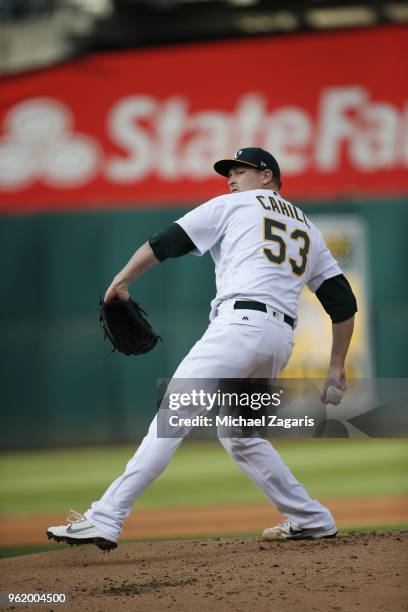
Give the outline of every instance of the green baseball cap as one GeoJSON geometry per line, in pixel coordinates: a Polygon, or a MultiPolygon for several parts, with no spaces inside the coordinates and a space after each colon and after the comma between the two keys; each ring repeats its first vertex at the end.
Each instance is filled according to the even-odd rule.
{"type": "Polygon", "coordinates": [[[274,178],[280,179],[280,169],[276,160],[269,152],[257,147],[246,147],[238,150],[235,154],[233,159],[225,159],[218,161],[214,164],[214,170],[219,174],[227,178],[231,168],[236,165],[240,165],[261,170],[266,169],[271,169],[273,174],[274,178]]]}

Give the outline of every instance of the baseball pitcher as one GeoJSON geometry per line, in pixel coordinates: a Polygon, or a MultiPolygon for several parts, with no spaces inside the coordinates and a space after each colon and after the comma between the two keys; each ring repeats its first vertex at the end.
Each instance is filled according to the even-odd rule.
{"type": "MultiPolygon", "coordinates": [[[[356,301],[350,286],[327,247],[320,232],[298,207],[280,196],[281,178],[279,165],[273,156],[262,148],[241,148],[233,158],[220,160],[214,166],[215,171],[226,178],[230,193],[212,199],[194,209],[153,236],[137,250],[125,267],[117,274],[105,294],[104,302],[129,299],[128,286],[151,267],[171,257],[179,257],[190,252],[201,257],[209,250],[215,263],[216,295],[211,305],[210,323],[202,338],[195,344],[174,373],[173,379],[263,378],[275,379],[288,362],[293,348],[299,296],[305,284],[314,292],[332,321],[332,346],[327,378],[321,397],[322,402],[338,404],[346,388],[344,364],[353,331],[356,301]]],[[[80,544],[93,543],[105,551],[115,548],[122,531],[123,520],[128,516],[135,501],[165,468],[181,442],[181,437],[157,437],[157,415],[151,424],[146,436],[124,471],[109,487],[100,499],[93,502],[85,514],[69,517],[69,525],[49,527],[47,534],[50,539],[80,544]]],[[[263,531],[263,539],[334,538],[337,531],[331,512],[311,497],[286,466],[269,441],[259,437],[221,437],[220,441],[230,456],[288,520],[263,531]]]]}

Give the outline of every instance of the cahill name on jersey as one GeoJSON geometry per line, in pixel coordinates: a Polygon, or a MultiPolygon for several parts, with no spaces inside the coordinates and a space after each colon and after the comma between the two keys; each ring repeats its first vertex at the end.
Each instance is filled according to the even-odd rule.
{"type": "Polygon", "coordinates": [[[202,255],[209,250],[215,264],[217,294],[213,301],[210,319],[214,316],[217,306],[226,299],[255,300],[269,305],[279,311],[296,319],[299,296],[306,283],[314,293],[324,280],[341,273],[340,268],[328,249],[320,232],[298,207],[285,200],[276,191],[257,189],[248,191],[223,195],[210,200],[194,209],[177,221],[197,247],[193,254],[202,255]]]}

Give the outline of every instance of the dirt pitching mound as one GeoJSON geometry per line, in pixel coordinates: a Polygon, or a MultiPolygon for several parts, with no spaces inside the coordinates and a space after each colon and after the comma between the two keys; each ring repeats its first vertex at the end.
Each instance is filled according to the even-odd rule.
{"type": "MultiPolygon", "coordinates": [[[[406,580],[408,565],[408,530],[366,534],[343,534],[332,540],[275,542],[265,542],[252,538],[143,542],[122,544],[109,554],[104,554],[93,546],[69,547],[63,550],[0,560],[0,592],[65,593],[69,596],[69,605],[29,606],[37,610],[81,610],[98,611],[127,610],[158,611],[164,610],[193,611],[265,611],[271,612],[318,611],[400,612],[405,609],[408,598],[408,584],[406,580]]],[[[27,605],[14,609],[30,609],[27,605]]]]}

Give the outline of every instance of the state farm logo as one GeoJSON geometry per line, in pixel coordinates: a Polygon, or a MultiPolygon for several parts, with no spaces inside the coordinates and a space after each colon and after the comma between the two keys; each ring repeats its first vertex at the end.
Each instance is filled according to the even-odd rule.
{"type": "MultiPolygon", "coordinates": [[[[230,113],[219,109],[207,109],[196,112],[191,111],[189,98],[175,95],[164,100],[139,93],[121,98],[111,107],[106,109],[106,122],[102,125],[95,124],[92,114],[86,117],[94,132],[99,131],[101,141],[108,143],[103,154],[97,140],[76,131],[71,111],[58,101],[48,98],[34,98],[10,108],[3,121],[3,135],[0,141],[0,189],[8,191],[23,189],[35,182],[45,184],[61,190],[83,186],[97,178],[109,185],[131,186],[151,178],[168,182],[186,179],[200,181],[216,178],[212,168],[215,160],[231,156],[233,150],[239,156],[242,147],[258,146],[272,152],[282,169],[283,179],[313,173],[315,177],[339,174],[347,169],[362,174],[406,168],[408,164],[408,104],[399,109],[395,103],[371,100],[369,91],[364,86],[349,86],[322,88],[314,109],[291,105],[270,109],[271,101],[266,94],[250,92],[238,98],[230,113]]],[[[95,98],[93,105],[104,103],[95,98]]],[[[78,114],[84,112],[78,102],[78,114]]]]}
{"type": "Polygon", "coordinates": [[[186,178],[200,180],[214,177],[212,166],[217,159],[228,157],[243,144],[247,147],[258,146],[270,151],[277,159],[284,177],[300,175],[310,171],[322,174],[338,174],[346,164],[361,173],[388,170],[408,165],[408,107],[401,110],[393,104],[371,100],[369,92],[361,86],[323,88],[313,115],[299,106],[285,106],[268,111],[268,97],[252,92],[238,98],[235,109],[230,113],[212,109],[194,113],[189,111],[189,101],[181,97],[174,97],[161,101],[150,96],[136,95],[123,98],[112,108],[107,121],[108,138],[124,153],[106,158],[105,175],[110,182],[120,184],[136,182],[153,175],[160,179],[173,181],[186,178]]]}
{"type": "Polygon", "coordinates": [[[22,189],[36,180],[50,186],[60,188],[70,188],[81,186],[94,178],[100,164],[100,150],[98,142],[87,135],[74,132],[72,112],[63,104],[51,98],[36,98],[16,105],[6,114],[4,122],[4,134],[0,141],[0,185],[3,190],[22,189]]]}

